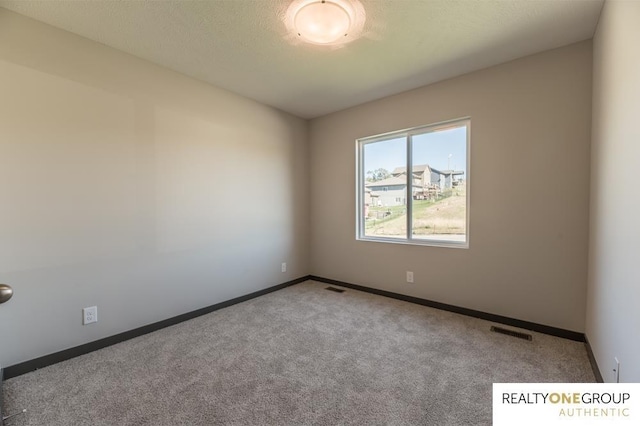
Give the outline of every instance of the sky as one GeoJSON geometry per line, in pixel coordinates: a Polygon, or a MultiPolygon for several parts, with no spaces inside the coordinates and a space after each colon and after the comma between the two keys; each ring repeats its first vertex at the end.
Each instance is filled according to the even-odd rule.
{"type": "MultiPolygon", "coordinates": [[[[466,126],[413,136],[413,165],[427,164],[431,167],[440,170],[454,169],[464,171],[466,176],[466,126]]],[[[364,146],[364,172],[375,170],[382,167],[391,173],[396,167],[406,167],[406,146],[404,137],[400,137],[381,142],[369,143],[364,146]]]]}

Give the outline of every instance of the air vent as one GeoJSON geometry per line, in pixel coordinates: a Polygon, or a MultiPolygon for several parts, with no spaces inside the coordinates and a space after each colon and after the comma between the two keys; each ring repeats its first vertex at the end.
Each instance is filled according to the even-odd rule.
{"type": "Polygon", "coordinates": [[[327,290],[339,293],[342,293],[346,290],[337,288],[331,286],[324,288],[327,290]]]}
{"type": "Polygon", "coordinates": [[[519,332],[512,330],[505,329],[500,327],[491,326],[490,331],[498,333],[503,334],[522,339],[530,341],[532,340],[532,335],[525,333],[519,332]]]}

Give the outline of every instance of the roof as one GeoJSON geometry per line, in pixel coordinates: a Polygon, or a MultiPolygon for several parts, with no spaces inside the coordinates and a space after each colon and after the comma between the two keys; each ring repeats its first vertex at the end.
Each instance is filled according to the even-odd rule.
{"type": "Polygon", "coordinates": [[[391,186],[394,185],[405,185],[406,187],[406,179],[398,178],[400,177],[391,177],[380,181],[372,182],[367,183],[365,186],[370,188],[373,187],[391,186]]]}
{"type": "MultiPolygon", "coordinates": [[[[412,172],[423,172],[430,167],[426,164],[422,164],[424,165],[414,165],[412,168],[412,172]]],[[[406,173],[406,167],[397,167],[392,171],[392,175],[402,174],[406,173]]]]}
{"type": "Polygon", "coordinates": [[[432,168],[431,170],[436,173],[443,175],[463,175],[464,173],[464,171],[460,170],[440,170],[434,169],[432,168]]]}

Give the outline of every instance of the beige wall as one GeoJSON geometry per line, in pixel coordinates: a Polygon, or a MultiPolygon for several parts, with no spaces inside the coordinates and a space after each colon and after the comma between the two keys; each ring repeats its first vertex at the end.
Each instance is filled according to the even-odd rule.
{"type": "MultiPolygon", "coordinates": [[[[0,309],[0,361],[6,366],[121,332],[274,285],[308,273],[581,332],[585,329],[591,99],[591,42],[584,42],[525,58],[370,103],[307,122],[112,49],[0,9],[0,189],[2,230],[0,236],[0,281],[13,285],[17,295],[0,309]],[[464,250],[355,241],[355,138],[462,117],[472,116],[470,249],[464,250]],[[81,307],[98,305],[99,323],[81,326],[81,307]],[[414,270],[415,284],[405,284],[405,270],[414,270]],[[288,262],[288,273],[279,272],[282,260],[288,262]]],[[[614,325],[597,322],[601,305],[590,303],[589,328],[599,358],[606,357],[604,331],[614,325]]],[[[610,263],[593,270],[613,274],[610,263]]],[[[592,278],[592,295],[603,289],[592,278]]],[[[596,242],[594,253],[609,247],[596,242]]],[[[597,219],[591,230],[605,228],[597,219]]]]}
{"type": "Polygon", "coordinates": [[[594,40],[594,53],[591,205],[589,278],[586,333],[605,381],[613,381],[614,356],[620,361],[620,382],[640,382],[640,340],[637,335],[640,328],[640,273],[638,268],[640,232],[640,202],[637,188],[639,172],[640,146],[640,128],[637,123],[640,116],[640,50],[637,45],[640,38],[640,2],[606,1],[594,40]]]}
{"type": "Polygon", "coordinates": [[[312,120],[310,130],[311,202],[311,273],[316,275],[580,332],[584,331],[587,255],[591,96],[591,42],[587,41],[521,59],[312,120]],[[454,249],[355,241],[355,140],[359,138],[465,116],[471,116],[470,249],[454,249]],[[405,283],[405,270],[414,271],[415,284],[405,283]]]}
{"type": "Polygon", "coordinates": [[[0,307],[0,361],[6,366],[101,338],[236,297],[308,274],[308,211],[307,122],[80,37],[0,9],[0,224],[0,281],[14,286],[15,298],[0,307]],[[82,327],[81,308],[97,304],[99,323],[82,327]],[[279,272],[282,261],[288,262],[288,272],[279,272]]]}

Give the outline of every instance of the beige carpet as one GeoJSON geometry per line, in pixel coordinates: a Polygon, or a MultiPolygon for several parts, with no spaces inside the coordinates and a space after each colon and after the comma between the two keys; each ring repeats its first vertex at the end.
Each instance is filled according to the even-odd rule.
{"type": "Polygon", "coordinates": [[[29,413],[9,421],[8,425],[242,425],[311,424],[324,425],[353,424],[490,425],[492,382],[594,382],[584,344],[535,333],[531,342],[489,332],[489,322],[348,289],[342,294],[325,290],[326,284],[306,282],[86,355],[8,380],[5,384],[6,412],[26,407],[29,413]]]}

